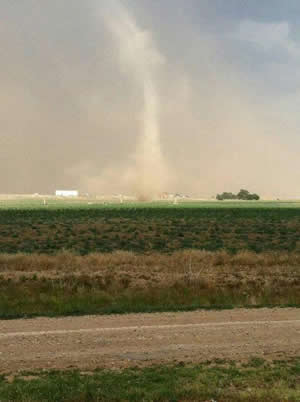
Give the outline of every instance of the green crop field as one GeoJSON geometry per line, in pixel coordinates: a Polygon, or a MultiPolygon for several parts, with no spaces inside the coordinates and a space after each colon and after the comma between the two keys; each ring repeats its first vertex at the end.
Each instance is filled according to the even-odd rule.
{"type": "Polygon", "coordinates": [[[70,250],[83,255],[93,252],[111,252],[117,250],[126,250],[140,253],[159,252],[172,252],[182,249],[202,249],[212,251],[223,249],[233,253],[243,250],[249,250],[257,252],[270,251],[300,251],[300,203],[292,202],[190,202],[174,205],[166,202],[148,203],[105,204],[101,203],[89,204],[83,201],[64,201],[50,200],[44,207],[39,200],[15,200],[13,201],[0,201],[0,241],[2,253],[18,253],[16,252],[54,254],[61,250],[70,250]]]}

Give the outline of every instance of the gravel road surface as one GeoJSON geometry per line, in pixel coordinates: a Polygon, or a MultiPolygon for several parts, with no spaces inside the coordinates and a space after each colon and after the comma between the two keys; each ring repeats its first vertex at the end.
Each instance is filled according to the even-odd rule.
{"type": "Polygon", "coordinates": [[[0,373],[18,372],[25,370],[78,368],[82,370],[91,370],[97,367],[116,368],[135,366],[146,366],[154,364],[187,362],[194,363],[220,358],[242,361],[254,357],[261,357],[265,359],[284,359],[300,355],[300,309],[256,309],[251,310],[241,309],[218,311],[203,311],[179,313],[133,314],[126,315],[94,316],[58,318],[42,318],[23,320],[0,321],[0,373]]]}

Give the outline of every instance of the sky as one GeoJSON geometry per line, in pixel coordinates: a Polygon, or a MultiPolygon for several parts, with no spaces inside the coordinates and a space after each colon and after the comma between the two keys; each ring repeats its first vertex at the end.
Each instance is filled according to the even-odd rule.
{"type": "Polygon", "coordinates": [[[203,197],[211,197],[223,191],[238,192],[241,187],[258,193],[264,197],[287,198],[300,197],[300,175],[298,151],[300,147],[300,3],[296,0],[160,0],[44,0],[0,0],[0,193],[40,193],[51,194],[57,189],[78,189],[81,193],[102,194],[114,193],[135,194],[141,170],[144,188],[159,183],[157,190],[182,193],[203,197]],[[157,133],[155,151],[159,146],[159,157],[153,157],[144,150],[142,141],[149,127],[157,133]]]}

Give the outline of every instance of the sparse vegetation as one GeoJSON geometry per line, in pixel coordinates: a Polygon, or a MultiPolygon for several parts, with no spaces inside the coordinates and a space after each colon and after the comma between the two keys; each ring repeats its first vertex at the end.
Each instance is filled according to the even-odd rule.
{"type": "Polygon", "coordinates": [[[288,362],[279,361],[271,363],[263,360],[254,358],[247,363],[242,364],[233,362],[221,361],[209,362],[195,366],[184,365],[180,363],[176,366],[159,366],[141,369],[128,369],[121,371],[98,370],[87,373],[76,371],[59,372],[57,371],[37,373],[20,373],[15,376],[3,375],[0,379],[0,401],[29,402],[41,401],[50,402],[62,401],[66,402],[101,401],[206,401],[231,402],[246,401],[250,402],[299,401],[300,397],[300,360],[296,359],[288,362]]]}

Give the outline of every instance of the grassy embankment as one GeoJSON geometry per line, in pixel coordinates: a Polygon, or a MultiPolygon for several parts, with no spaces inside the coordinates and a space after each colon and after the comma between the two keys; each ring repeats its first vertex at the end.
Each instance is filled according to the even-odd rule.
{"type": "Polygon", "coordinates": [[[0,318],[6,318],[45,315],[59,315],[92,314],[191,310],[199,308],[219,308],[271,306],[300,306],[300,254],[277,252],[256,254],[248,251],[232,255],[225,251],[215,252],[188,250],[171,254],[159,254],[141,255],[128,252],[117,252],[110,254],[94,253],[83,257],[65,251],[55,256],[47,255],[0,255],[0,318]]]}
{"type": "Polygon", "coordinates": [[[255,358],[245,364],[236,364],[232,362],[215,362],[192,366],[179,365],[174,367],[163,366],[141,369],[127,369],[123,371],[109,371],[99,370],[85,374],[79,371],[59,372],[25,373],[14,376],[0,376],[0,401],[29,402],[35,402],[39,401],[50,402],[62,401],[66,402],[101,401],[208,401],[229,402],[247,401],[251,402],[300,401],[300,360],[298,359],[288,362],[275,362],[271,363],[255,358]]]}

